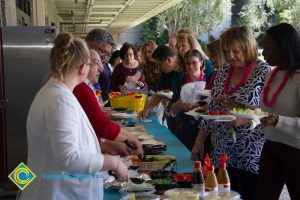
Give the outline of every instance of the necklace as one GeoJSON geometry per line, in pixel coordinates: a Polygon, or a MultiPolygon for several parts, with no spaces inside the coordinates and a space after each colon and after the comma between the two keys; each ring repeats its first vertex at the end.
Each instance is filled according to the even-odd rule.
{"type": "MultiPolygon", "coordinates": [[[[205,81],[204,78],[205,74],[201,69],[200,75],[198,79],[198,80],[195,81],[205,81]]],[[[186,83],[195,82],[193,81],[192,81],[190,76],[189,75],[187,71],[186,73],[186,83]]]]}
{"type": "Polygon", "coordinates": [[[205,89],[212,89],[214,82],[215,76],[216,78],[217,72],[219,70],[215,70],[215,71],[211,77],[210,80],[209,84],[207,85],[205,89]]]}
{"type": "Polygon", "coordinates": [[[235,85],[233,89],[229,90],[227,88],[231,79],[231,78],[233,71],[234,68],[231,64],[227,75],[226,81],[224,85],[224,92],[226,95],[230,95],[234,93],[237,89],[239,89],[242,84],[245,83],[246,80],[251,71],[251,70],[254,65],[254,61],[252,61],[248,66],[246,69],[245,73],[240,81],[241,82],[239,82],[235,85]]]}
{"type": "Polygon", "coordinates": [[[277,67],[272,73],[269,80],[268,81],[266,86],[264,87],[263,92],[263,104],[264,102],[265,106],[270,107],[274,104],[276,100],[286,83],[289,77],[289,73],[288,71],[286,72],[282,81],[277,89],[273,95],[270,101],[268,101],[268,93],[270,89],[270,85],[272,82],[274,78],[278,72],[279,71],[279,67],[277,67]]]}

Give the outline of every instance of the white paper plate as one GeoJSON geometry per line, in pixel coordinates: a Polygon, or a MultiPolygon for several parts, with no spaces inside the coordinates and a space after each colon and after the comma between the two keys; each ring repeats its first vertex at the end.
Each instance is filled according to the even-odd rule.
{"type": "Polygon", "coordinates": [[[195,93],[203,96],[209,96],[207,97],[211,96],[211,90],[195,90],[195,93]]]}
{"type": "Polygon", "coordinates": [[[160,91],[156,93],[159,94],[161,96],[165,97],[169,99],[172,99],[173,95],[173,92],[171,91],[168,92],[164,91],[160,91]]]}
{"type": "Polygon", "coordinates": [[[266,117],[269,115],[259,115],[249,114],[241,113],[231,112],[233,115],[240,119],[260,119],[264,117],[266,117]]]}
{"type": "Polygon", "coordinates": [[[195,189],[189,188],[176,188],[174,189],[168,190],[164,192],[164,195],[170,198],[175,197],[181,197],[182,199],[186,199],[183,197],[199,197],[200,193],[200,191],[195,189]]]}
{"type": "Polygon", "coordinates": [[[220,122],[227,122],[232,121],[237,119],[237,117],[233,115],[200,115],[200,117],[202,117],[204,119],[210,120],[214,120],[220,122]]]}
{"type": "Polygon", "coordinates": [[[163,143],[163,142],[152,139],[147,139],[140,142],[143,144],[158,145],[162,145],[163,143]]]}
{"type": "Polygon", "coordinates": [[[137,114],[132,114],[122,113],[116,112],[118,113],[112,113],[111,115],[114,117],[124,119],[132,118],[136,118],[137,116],[137,114]]]}
{"type": "Polygon", "coordinates": [[[123,194],[134,192],[134,193],[138,193],[141,192],[146,193],[154,193],[155,191],[154,186],[148,183],[137,184],[131,183],[133,182],[128,182],[123,188],[118,191],[123,194]]]}
{"type": "Polygon", "coordinates": [[[185,112],[185,114],[193,117],[197,120],[199,119],[202,114],[203,116],[203,113],[199,113],[195,111],[200,108],[196,108],[187,112],[185,112]]]}

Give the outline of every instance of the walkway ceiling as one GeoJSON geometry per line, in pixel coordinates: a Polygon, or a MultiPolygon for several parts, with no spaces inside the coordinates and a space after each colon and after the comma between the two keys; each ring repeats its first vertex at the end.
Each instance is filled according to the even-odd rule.
{"type": "Polygon", "coordinates": [[[91,30],[95,28],[106,28],[115,36],[124,31],[139,24],[171,7],[182,0],[54,0],[61,20],[60,27],[61,31],[68,31],[78,35],[86,35],[91,30]]]}

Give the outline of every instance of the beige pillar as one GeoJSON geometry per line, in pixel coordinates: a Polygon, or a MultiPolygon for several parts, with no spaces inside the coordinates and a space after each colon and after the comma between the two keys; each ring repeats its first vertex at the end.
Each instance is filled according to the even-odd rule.
{"type": "Polygon", "coordinates": [[[3,3],[5,4],[1,6],[4,6],[4,13],[2,13],[4,19],[3,21],[3,25],[6,26],[17,26],[17,19],[16,12],[17,14],[16,7],[16,2],[15,0],[11,0],[9,1],[2,1],[2,5],[3,3]]]}
{"type": "Polygon", "coordinates": [[[33,0],[33,25],[36,26],[45,26],[45,4],[44,0],[33,0]]]}

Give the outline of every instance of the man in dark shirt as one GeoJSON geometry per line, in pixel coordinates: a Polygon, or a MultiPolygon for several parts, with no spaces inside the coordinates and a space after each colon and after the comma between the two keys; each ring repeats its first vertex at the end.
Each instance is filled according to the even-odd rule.
{"type": "MultiPolygon", "coordinates": [[[[165,90],[169,90],[174,93],[179,86],[180,88],[184,78],[184,73],[179,71],[175,71],[176,56],[172,49],[165,45],[159,45],[155,50],[152,55],[153,58],[158,65],[159,65],[162,72],[159,78],[158,85],[157,84],[158,91],[165,90]]],[[[168,112],[172,103],[174,103],[180,97],[176,97],[177,99],[172,98],[170,101],[158,94],[155,94],[149,103],[145,107],[143,111],[139,114],[139,118],[143,119],[147,117],[149,111],[163,100],[165,101],[165,113],[169,130],[175,134],[175,129],[176,125],[175,122],[176,122],[174,117],[168,115],[168,112]]]]}
{"type": "Polygon", "coordinates": [[[111,92],[110,87],[110,81],[111,73],[112,73],[107,64],[110,58],[112,50],[115,45],[115,43],[111,34],[107,31],[103,29],[92,29],[94,30],[90,31],[86,37],[86,41],[88,45],[91,49],[95,49],[98,53],[102,61],[103,67],[104,65],[104,70],[100,75],[98,82],[99,82],[102,93],[101,93],[103,101],[109,100],[108,99],[108,94],[111,92]]]}

